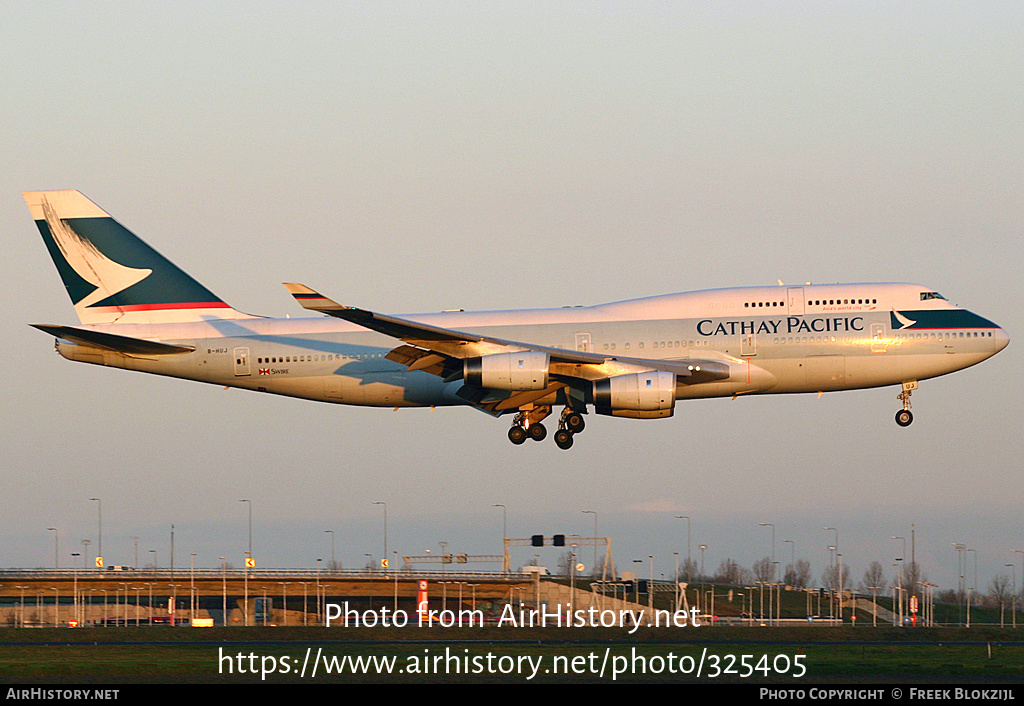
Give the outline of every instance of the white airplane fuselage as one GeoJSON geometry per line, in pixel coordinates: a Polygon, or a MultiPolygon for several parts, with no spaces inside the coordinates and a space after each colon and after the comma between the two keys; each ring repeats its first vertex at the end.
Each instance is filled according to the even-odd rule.
{"type": "MultiPolygon", "coordinates": [[[[677,383],[676,399],[717,397],[743,394],[820,392],[894,385],[943,375],[977,364],[1006,347],[1009,339],[1004,329],[941,298],[921,299],[931,290],[914,284],[840,284],[720,289],[673,294],[587,307],[478,312],[449,312],[403,316],[415,322],[549,347],[595,353],[605,358],[600,375],[615,375],[617,364],[627,371],[637,361],[719,360],[728,366],[728,378],[696,385],[677,383]]],[[[393,338],[335,318],[253,318],[178,323],[93,325],[97,331],[194,347],[194,353],[173,356],[129,354],[58,340],[57,350],[68,359],[271,393],[342,404],[389,407],[465,404],[456,394],[463,382],[449,381],[384,358],[397,345],[393,338]]],[[[535,399],[533,404],[555,404],[553,399],[535,399]]]]}

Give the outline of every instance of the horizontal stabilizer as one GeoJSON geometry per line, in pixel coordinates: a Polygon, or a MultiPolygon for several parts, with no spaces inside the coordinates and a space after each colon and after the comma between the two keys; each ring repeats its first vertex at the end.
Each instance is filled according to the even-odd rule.
{"type": "Polygon", "coordinates": [[[196,349],[191,346],[185,346],[170,344],[67,326],[49,325],[32,325],[33,327],[63,340],[78,344],[85,345],[131,355],[178,355],[192,352],[196,349]]]}

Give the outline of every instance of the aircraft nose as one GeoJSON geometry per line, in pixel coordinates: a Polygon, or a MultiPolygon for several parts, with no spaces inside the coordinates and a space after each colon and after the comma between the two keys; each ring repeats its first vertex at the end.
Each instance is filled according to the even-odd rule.
{"type": "Polygon", "coordinates": [[[1009,342],[1009,337],[1006,331],[1002,328],[998,328],[994,335],[995,352],[997,353],[1005,348],[1009,342]]]}

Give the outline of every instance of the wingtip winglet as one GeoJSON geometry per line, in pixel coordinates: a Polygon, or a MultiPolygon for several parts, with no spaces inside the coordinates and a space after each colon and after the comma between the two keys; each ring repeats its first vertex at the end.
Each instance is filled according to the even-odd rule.
{"type": "Polygon", "coordinates": [[[320,312],[335,311],[350,308],[341,305],[307,286],[300,283],[289,283],[287,282],[283,284],[301,306],[306,309],[320,312]]]}
{"type": "Polygon", "coordinates": [[[298,283],[285,282],[283,284],[289,292],[294,295],[299,294],[316,294],[315,290],[312,289],[305,285],[298,283]]]}

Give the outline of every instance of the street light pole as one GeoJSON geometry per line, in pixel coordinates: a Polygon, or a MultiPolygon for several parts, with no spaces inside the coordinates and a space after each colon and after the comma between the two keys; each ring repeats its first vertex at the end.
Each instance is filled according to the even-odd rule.
{"type": "Polygon", "coordinates": [[[332,571],[336,569],[335,548],[335,535],[333,530],[324,530],[325,533],[329,533],[331,537],[331,550],[332,548],[331,557],[332,557],[330,566],[332,571]]]}
{"type": "Polygon", "coordinates": [[[50,527],[46,530],[54,532],[55,552],[55,569],[59,569],[59,564],[58,541],[58,531],[55,527],[50,527]]]}
{"type": "Polygon", "coordinates": [[[240,499],[239,502],[247,503],[248,507],[248,557],[253,559],[252,548],[252,504],[250,499],[240,499]]]}
{"type": "Polygon", "coordinates": [[[653,611],[654,582],[653,555],[649,555],[650,568],[650,572],[648,588],[649,603],[649,607],[653,611]]]}
{"type": "MultiPolygon", "coordinates": [[[[388,552],[387,547],[387,503],[382,501],[378,501],[371,503],[375,505],[383,505],[384,521],[384,541],[383,554],[384,564],[386,564],[388,552]]],[[[382,569],[385,568],[382,564],[382,569]]]]}
{"type": "MultiPolygon", "coordinates": [[[[838,535],[838,528],[830,527],[823,527],[822,529],[826,531],[833,531],[835,534],[834,546],[830,547],[830,571],[832,570],[834,565],[831,551],[834,551],[837,556],[839,552],[838,535]]],[[[830,597],[830,611],[834,619],[834,604],[830,597]]],[[[831,592],[834,592],[838,579],[832,581],[833,585],[830,589],[830,596],[832,595],[831,592]]],[[[841,603],[840,605],[840,618],[841,616],[841,603]]]]}
{"type": "Polygon", "coordinates": [[[89,499],[92,501],[96,501],[98,504],[98,541],[96,561],[97,568],[102,568],[103,563],[102,558],[102,513],[101,508],[102,504],[100,499],[95,497],[89,499]]]}
{"type": "MultiPolygon", "coordinates": [[[[1016,565],[1012,563],[1009,563],[1004,566],[1012,567],[1013,575],[1012,592],[1011,613],[1013,621],[1013,627],[1016,628],[1015,614],[1016,592],[1016,565]]],[[[1001,617],[1001,628],[1003,622],[1001,617]]]]}
{"type": "Polygon", "coordinates": [[[593,537],[595,541],[594,546],[594,556],[592,568],[592,576],[597,569],[597,546],[596,542],[597,532],[597,515],[596,511],[589,510],[580,511],[583,514],[592,514],[594,517],[594,528],[593,537]]]}
{"type": "Polygon", "coordinates": [[[222,625],[226,627],[228,624],[227,603],[226,596],[226,558],[223,556],[220,557],[222,573],[222,625]]]}
{"type": "Polygon", "coordinates": [[[771,523],[759,523],[759,526],[764,526],[771,527],[772,535],[772,552],[771,556],[772,568],[772,574],[771,579],[773,583],[775,580],[775,525],[771,523]]]}
{"type": "MultiPolygon", "coordinates": [[[[958,555],[958,572],[959,576],[958,591],[958,602],[962,609],[964,597],[965,581],[964,570],[964,560],[963,553],[967,546],[957,542],[952,543],[958,555]]],[[[963,617],[961,612],[961,627],[963,624],[963,617]]]]}
{"type": "Polygon", "coordinates": [[[974,580],[973,585],[968,587],[967,600],[967,627],[970,628],[970,616],[971,600],[973,591],[977,589],[977,551],[973,548],[967,548],[966,551],[974,553],[974,580]]]}
{"type": "Polygon", "coordinates": [[[676,519],[685,519],[687,522],[687,553],[686,576],[687,583],[692,580],[690,574],[690,568],[692,564],[691,547],[691,521],[689,516],[676,516],[676,519]]]}
{"type": "MultiPolygon", "coordinates": [[[[1021,558],[1022,562],[1021,569],[1022,569],[1021,574],[1022,584],[1024,584],[1024,550],[1011,550],[1012,553],[1017,554],[1022,554],[1021,558]]],[[[1013,615],[1015,622],[1015,612],[1013,615]]],[[[1014,628],[1016,625],[1014,621],[1014,628]]],[[[1015,597],[1017,595],[1015,592],[1015,597]]]]}
{"type": "Polygon", "coordinates": [[[704,566],[704,553],[707,547],[707,544],[701,544],[699,548],[701,552],[701,567],[700,571],[701,585],[701,593],[698,597],[698,607],[703,606],[703,589],[705,581],[704,566]]]}
{"type": "Polygon", "coordinates": [[[839,624],[842,625],[843,595],[843,585],[842,581],[843,577],[842,562],[842,554],[837,551],[836,554],[838,566],[839,578],[838,611],[839,609],[839,624]]]}
{"type": "Polygon", "coordinates": [[[510,565],[507,547],[507,507],[503,504],[492,504],[492,507],[500,507],[503,511],[503,535],[502,550],[503,554],[502,565],[502,570],[506,575],[510,570],[510,565]]]}
{"type": "Polygon", "coordinates": [[[900,562],[899,567],[899,573],[898,580],[900,588],[899,595],[899,600],[900,600],[898,612],[900,623],[900,627],[903,627],[904,621],[904,597],[903,578],[902,571],[905,560],[906,546],[906,539],[901,536],[892,536],[891,539],[897,539],[902,541],[902,550],[901,557],[897,560],[900,562]]]}
{"type": "Polygon", "coordinates": [[[679,582],[678,578],[679,574],[679,552],[673,552],[675,556],[675,572],[673,576],[674,593],[673,604],[673,611],[676,612],[679,610],[679,582]]]}

